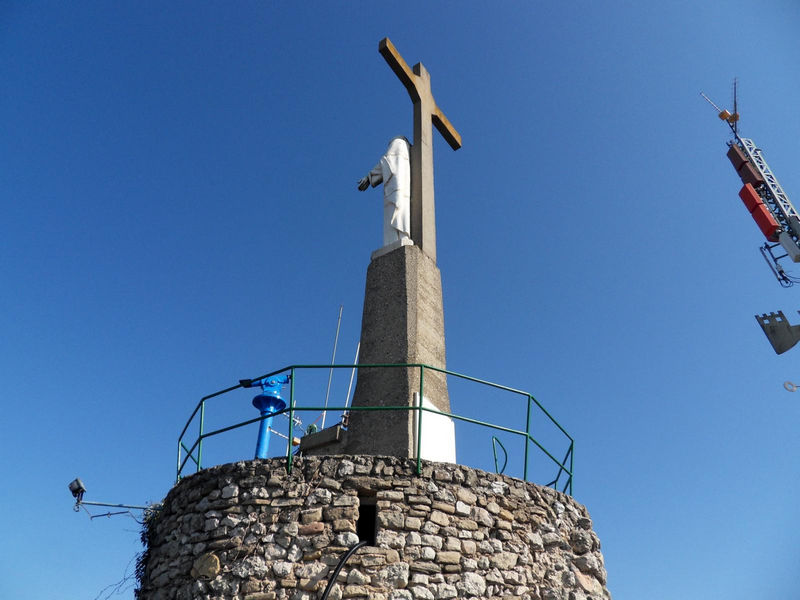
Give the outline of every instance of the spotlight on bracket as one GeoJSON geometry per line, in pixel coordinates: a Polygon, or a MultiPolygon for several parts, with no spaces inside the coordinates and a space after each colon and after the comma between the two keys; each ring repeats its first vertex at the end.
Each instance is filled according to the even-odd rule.
{"type": "Polygon", "coordinates": [[[71,493],[75,500],[75,504],[73,508],[76,512],[80,511],[81,507],[94,506],[109,507],[127,509],[122,511],[114,512],[108,512],[102,515],[92,514],[87,510],[91,519],[101,516],[112,516],[120,514],[130,514],[130,509],[142,510],[146,513],[159,508],[161,504],[155,504],[146,506],[98,502],[83,501],[83,497],[86,492],[86,488],[80,478],[75,478],[68,486],[71,493]]]}
{"type": "Polygon", "coordinates": [[[83,499],[86,489],[79,477],[75,479],[69,483],[69,489],[73,497],[76,501],[75,508],[76,511],[79,510],[79,506],[83,499]]]}

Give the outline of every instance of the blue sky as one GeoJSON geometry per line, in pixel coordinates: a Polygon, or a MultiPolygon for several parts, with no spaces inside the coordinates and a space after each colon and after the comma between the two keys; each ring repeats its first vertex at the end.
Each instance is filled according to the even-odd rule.
{"type": "MultiPolygon", "coordinates": [[[[67,482],[80,475],[89,490],[86,500],[139,503],[160,501],[174,482],[176,438],[199,397],[288,364],[329,362],[339,306],[344,306],[337,362],[350,363],[358,340],[366,267],[381,238],[380,192],[356,192],[356,185],[395,134],[411,136],[411,105],[406,92],[377,52],[378,41],[388,35],[410,65],[421,60],[431,73],[436,100],[464,139],[457,153],[435,134],[438,263],[443,278],[448,368],[532,392],[576,439],[575,498],[588,507],[601,540],[614,599],[790,598],[800,583],[796,566],[800,457],[798,396],[783,390],[784,380],[800,380],[796,350],[776,357],[752,315],[781,309],[797,324],[798,289],[780,289],[758,252],[762,237],[737,198],[740,183],[725,156],[728,131],[698,93],[729,106],[732,80],[738,76],[742,135],[755,139],[790,197],[800,198],[800,37],[800,5],[790,0],[765,2],[379,3],[3,2],[0,6],[0,278],[3,492],[5,558],[0,569],[0,597],[92,599],[120,579],[140,548],[137,523],[125,517],[92,520],[72,512],[67,482]]],[[[256,439],[253,429],[208,443],[209,461],[249,458],[256,439]]],[[[450,394],[454,412],[499,419],[515,411],[479,394],[450,394]]],[[[216,407],[219,423],[256,416],[245,392],[216,407]]],[[[489,469],[491,446],[458,438],[464,462],[489,469]]],[[[327,372],[307,381],[309,398],[324,398],[327,372]]],[[[334,397],[341,403],[350,373],[335,374],[334,397]]],[[[113,598],[133,598],[131,588],[113,598]]]]}

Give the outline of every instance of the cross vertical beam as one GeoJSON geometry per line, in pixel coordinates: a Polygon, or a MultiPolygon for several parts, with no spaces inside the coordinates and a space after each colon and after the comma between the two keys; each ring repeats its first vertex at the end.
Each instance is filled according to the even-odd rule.
{"type": "Polygon", "coordinates": [[[422,64],[418,63],[411,69],[388,38],[384,38],[379,44],[379,51],[391,68],[406,88],[414,106],[413,144],[411,148],[411,237],[415,245],[436,262],[436,240],[435,217],[432,125],[436,127],[454,151],[461,147],[461,136],[436,104],[431,91],[430,75],[422,64]]]}

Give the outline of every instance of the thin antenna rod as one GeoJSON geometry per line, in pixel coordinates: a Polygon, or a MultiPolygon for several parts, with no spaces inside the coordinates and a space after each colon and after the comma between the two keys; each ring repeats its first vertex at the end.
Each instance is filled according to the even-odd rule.
{"type": "Polygon", "coordinates": [[[700,92],[700,95],[710,104],[716,109],[718,113],[721,113],[722,111],[709,97],[702,92],[700,92]]]}
{"type": "Polygon", "coordinates": [[[323,411],[322,418],[321,428],[324,429],[330,390],[333,372],[333,366],[335,363],[335,359],[342,315],[343,305],[340,305],[339,309],[336,332],[331,363],[331,368],[329,372],[329,376],[324,406],[325,410],[323,411]]]}
{"type": "Polygon", "coordinates": [[[358,360],[360,349],[360,340],[357,346],[357,348],[355,357],[354,362],[354,366],[351,372],[351,374],[348,389],[345,404],[345,409],[347,409],[349,403],[353,380],[355,374],[356,368],[357,363],[358,365],[358,360]]]}
{"type": "Polygon", "coordinates": [[[736,83],[734,80],[734,114],[730,113],[727,109],[720,109],[707,95],[702,92],[699,92],[703,98],[718,111],[718,117],[727,123],[735,136],[738,140],[738,128],[737,123],[739,119],[739,115],[736,111],[737,100],[736,97],[736,83]]]}

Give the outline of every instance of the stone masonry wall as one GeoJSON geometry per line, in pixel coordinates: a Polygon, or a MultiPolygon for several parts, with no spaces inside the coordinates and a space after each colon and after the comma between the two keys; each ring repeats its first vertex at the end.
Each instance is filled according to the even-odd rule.
{"type": "Polygon", "coordinates": [[[358,542],[357,528],[375,506],[375,545],[359,549],[343,568],[329,599],[442,600],[453,598],[520,598],[532,600],[609,600],[600,543],[586,509],[567,495],[530,483],[457,465],[425,462],[419,477],[414,460],[371,456],[299,457],[288,475],[284,459],[257,460],[217,466],[182,479],[169,493],[160,512],[149,525],[149,548],[138,597],[145,600],[314,600],[320,597],[341,555],[358,542]]]}

